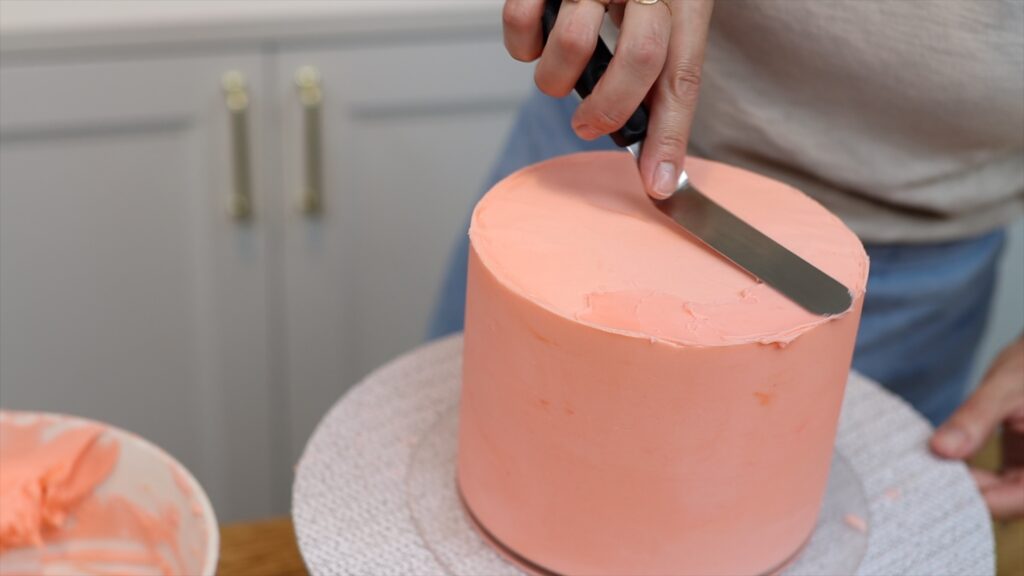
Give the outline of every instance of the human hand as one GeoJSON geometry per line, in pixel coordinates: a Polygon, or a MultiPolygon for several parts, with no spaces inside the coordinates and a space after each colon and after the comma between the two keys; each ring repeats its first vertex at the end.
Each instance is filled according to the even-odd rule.
{"type": "Polygon", "coordinates": [[[527,62],[540,58],[535,71],[535,81],[540,90],[551,96],[563,97],[570,93],[595,49],[606,5],[614,18],[621,19],[621,32],[612,62],[590,95],[580,104],[572,120],[573,130],[583,139],[592,140],[620,129],[642,102],[648,102],[650,119],[640,161],[641,176],[650,196],[665,198],[674,192],[683,163],[694,114],[696,110],[704,52],[714,0],[663,0],[651,3],[621,0],[576,0],[564,1],[545,47],[540,23],[545,0],[506,0],[503,15],[505,46],[512,57],[527,62]]]}
{"type": "Polygon", "coordinates": [[[1024,442],[1006,442],[1009,437],[1024,435],[1024,336],[1004,350],[997,358],[979,387],[935,433],[930,442],[932,450],[940,456],[952,459],[965,459],[979,450],[1000,422],[1004,425],[1003,469],[998,473],[972,468],[971,472],[993,516],[999,519],[1024,518],[1024,453],[1024,442]]]}

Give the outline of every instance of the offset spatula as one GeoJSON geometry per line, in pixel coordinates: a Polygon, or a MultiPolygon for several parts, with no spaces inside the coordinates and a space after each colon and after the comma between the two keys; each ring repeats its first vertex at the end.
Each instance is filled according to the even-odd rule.
{"type": "MultiPolygon", "coordinates": [[[[845,286],[723,208],[695,188],[684,171],[681,175],[675,193],[667,199],[651,199],[659,210],[673,219],[692,235],[726,259],[773,288],[811,313],[826,316],[841,314],[853,304],[851,294],[845,286]]],[[[643,103],[621,129],[610,136],[617,145],[627,149],[637,158],[647,131],[648,113],[643,103]]],[[[574,89],[582,99],[589,95],[611,62],[612,53],[601,39],[574,89]]],[[[543,16],[543,32],[545,43],[555,22],[562,0],[546,0],[543,16]]]]}

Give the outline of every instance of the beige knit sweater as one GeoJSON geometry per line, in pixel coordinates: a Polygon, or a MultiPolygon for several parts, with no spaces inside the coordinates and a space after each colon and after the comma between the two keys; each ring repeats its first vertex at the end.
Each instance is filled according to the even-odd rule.
{"type": "Polygon", "coordinates": [[[1024,213],[1024,0],[718,0],[713,18],[698,112],[691,141],[691,153],[740,165],[794,184],[836,212],[867,242],[917,242],[951,240],[979,234],[1006,224],[1024,213]]]}

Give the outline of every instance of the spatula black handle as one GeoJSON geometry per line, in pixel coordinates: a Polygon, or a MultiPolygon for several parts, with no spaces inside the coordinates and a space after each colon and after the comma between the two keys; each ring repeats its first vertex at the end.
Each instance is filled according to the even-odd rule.
{"type": "MultiPolygon", "coordinates": [[[[613,55],[603,40],[599,38],[594,52],[575,85],[575,89],[581,98],[586,98],[593,90],[611,62],[613,55]]],[[[643,140],[646,135],[648,123],[648,112],[645,105],[641,104],[627,121],[623,127],[609,135],[619,147],[625,147],[643,140]]],[[[543,37],[546,45],[550,33],[554,26],[562,0],[545,0],[544,10],[542,20],[543,37]]]]}

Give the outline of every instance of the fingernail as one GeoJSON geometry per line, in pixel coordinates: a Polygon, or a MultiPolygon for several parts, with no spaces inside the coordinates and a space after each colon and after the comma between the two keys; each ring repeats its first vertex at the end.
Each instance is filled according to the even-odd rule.
{"type": "Polygon", "coordinates": [[[653,181],[652,191],[653,195],[659,198],[666,198],[670,196],[674,193],[678,177],[674,164],[667,162],[661,162],[656,169],[653,181]]]}
{"type": "Polygon", "coordinates": [[[936,447],[942,452],[948,455],[954,456],[959,455],[966,444],[968,440],[966,433],[961,429],[953,427],[941,428],[938,432],[935,439],[936,447]]]}
{"type": "Polygon", "coordinates": [[[593,130],[588,124],[582,123],[577,125],[576,125],[574,129],[579,137],[585,139],[593,139],[596,135],[593,130]]]}

